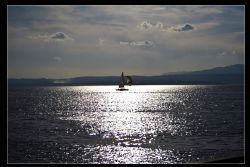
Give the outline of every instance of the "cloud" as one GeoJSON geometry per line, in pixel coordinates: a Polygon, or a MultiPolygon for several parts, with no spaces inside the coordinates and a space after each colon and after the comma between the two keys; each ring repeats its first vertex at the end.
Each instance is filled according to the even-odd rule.
{"type": "Polygon", "coordinates": [[[220,56],[224,56],[228,54],[226,53],[228,52],[224,51],[217,54],[220,56]]]}
{"type": "Polygon", "coordinates": [[[54,33],[50,35],[47,34],[41,35],[40,34],[36,36],[29,36],[30,39],[38,40],[49,41],[62,42],[67,41],[71,41],[74,39],[70,37],[63,32],[57,32],[55,33],[54,33]]]}
{"type": "Polygon", "coordinates": [[[171,27],[168,29],[172,29],[174,31],[179,31],[177,32],[185,31],[189,31],[194,30],[194,27],[192,25],[188,24],[183,24],[185,25],[180,25],[171,27]]]}
{"type": "Polygon", "coordinates": [[[146,30],[151,29],[155,26],[154,25],[147,21],[143,21],[138,27],[142,30],[146,30]]]}
{"type": "Polygon", "coordinates": [[[105,40],[101,38],[99,38],[99,45],[103,45],[105,40]]]}
{"type": "Polygon", "coordinates": [[[121,45],[125,45],[136,46],[152,46],[155,44],[151,41],[145,40],[147,41],[139,41],[125,42],[120,42],[121,45]]]}
{"type": "Polygon", "coordinates": [[[57,62],[59,62],[63,59],[60,57],[56,56],[52,58],[54,59],[53,60],[57,62]]]}
{"type": "Polygon", "coordinates": [[[50,34],[50,39],[52,39],[62,41],[73,39],[71,38],[64,33],[62,32],[57,32],[55,33],[51,35],[50,34]]]}
{"type": "Polygon", "coordinates": [[[239,54],[234,50],[231,51],[224,51],[220,52],[216,55],[221,56],[223,56],[221,57],[229,55],[236,56],[239,54]]]}
{"type": "Polygon", "coordinates": [[[151,23],[148,21],[144,21],[140,23],[137,27],[138,28],[141,30],[151,30],[166,31],[170,32],[177,31],[175,32],[189,31],[194,30],[194,26],[190,24],[177,25],[168,26],[163,24],[162,22],[158,22],[154,24],[155,23],[151,23]]]}
{"type": "Polygon", "coordinates": [[[151,23],[148,21],[144,21],[142,22],[136,27],[142,30],[154,30],[152,29],[157,30],[163,30],[164,27],[163,24],[164,23],[158,22],[155,24],[151,23]]]}

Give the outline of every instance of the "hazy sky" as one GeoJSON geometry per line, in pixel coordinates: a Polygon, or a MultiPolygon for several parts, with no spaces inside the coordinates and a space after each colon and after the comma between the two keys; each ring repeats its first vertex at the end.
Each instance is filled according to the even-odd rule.
{"type": "Polygon", "coordinates": [[[224,66],[233,64],[244,63],[245,10],[244,6],[143,6],[138,6],[8,6],[8,77],[25,78],[63,78],[81,76],[118,76],[122,71],[129,75],[159,75],[169,72],[199,70],[220,66],[224,66]]]}

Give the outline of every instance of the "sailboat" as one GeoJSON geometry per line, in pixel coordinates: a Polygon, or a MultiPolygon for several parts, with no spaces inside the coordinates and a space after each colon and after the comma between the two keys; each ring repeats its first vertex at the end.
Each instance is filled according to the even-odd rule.
{"type": "Polygon", "coordinates": [[[115,90],[120,91],[125,91],[129,90],[124,87],[126,85],[127,85],[131,86],[132,82],[132,78],[129,76],[124,76],[123,72],[122,72],[120,80],[119,87],[119,88],[115,90]]]}

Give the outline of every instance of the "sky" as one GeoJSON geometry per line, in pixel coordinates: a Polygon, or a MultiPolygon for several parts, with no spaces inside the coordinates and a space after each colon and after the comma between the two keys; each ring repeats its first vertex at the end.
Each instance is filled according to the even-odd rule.
{"type": "Polygon", "coordinates": [[[244,64],[245,56],[245,6],[179,6],[137,5],[131,6],[127,5],[123,6],[64,6],[8,6],[8,78],[66,78],[84,76],[118,76],[123,72],[127,75],[143,75],[147,76],[160,75],[170,72],[176,72],[202,70],[220,66],[224,66],[236,64],[244,64]]]}

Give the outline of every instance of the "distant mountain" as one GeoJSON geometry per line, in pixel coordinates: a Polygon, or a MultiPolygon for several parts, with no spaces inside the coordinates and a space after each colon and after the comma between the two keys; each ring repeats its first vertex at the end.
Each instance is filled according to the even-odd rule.
{"type": "MultiPolygon", "coordinates": [[[[133,85],[150,85],[148,84],[154,85],[177,84],[244,84],[244,65],[242,64],[233,65],[224,67],[218,67],[210,69],[198,71],[184,72],[168,73],[158,76],[131,76],[133,80],[133,85]]],[[[8,79],[8,85],[10,86],[14,85],[21,86],[45,86],[68,85],[118,85],[120,76],[105,76],[103,77],[79,77],[63,79],[47,79],[43,78],[39,79],[14,79],[12,78],[8,79]]]]}
{"type": "Polygon", "coordinates": [[[208,74],[243,74],[244,72],[244,64],[234,64],[236,65],[232,65],[223,67],[218,67],[210,69],[197,71],[183,72],[173,72],[162,74],[165,75],[181,75],[179,74],[184,75],[182,74],[189,75],[195,75],[199,74],[203,75],[208,74]]]}
{"type": "Polygon", "coordinates": [[[235,64],[237,65],[233,65],[224,67],[218,67],[206,70],[198,71],[190,73],[192,74],[244,74],[244,65],[242,64],[235,64]]]}

